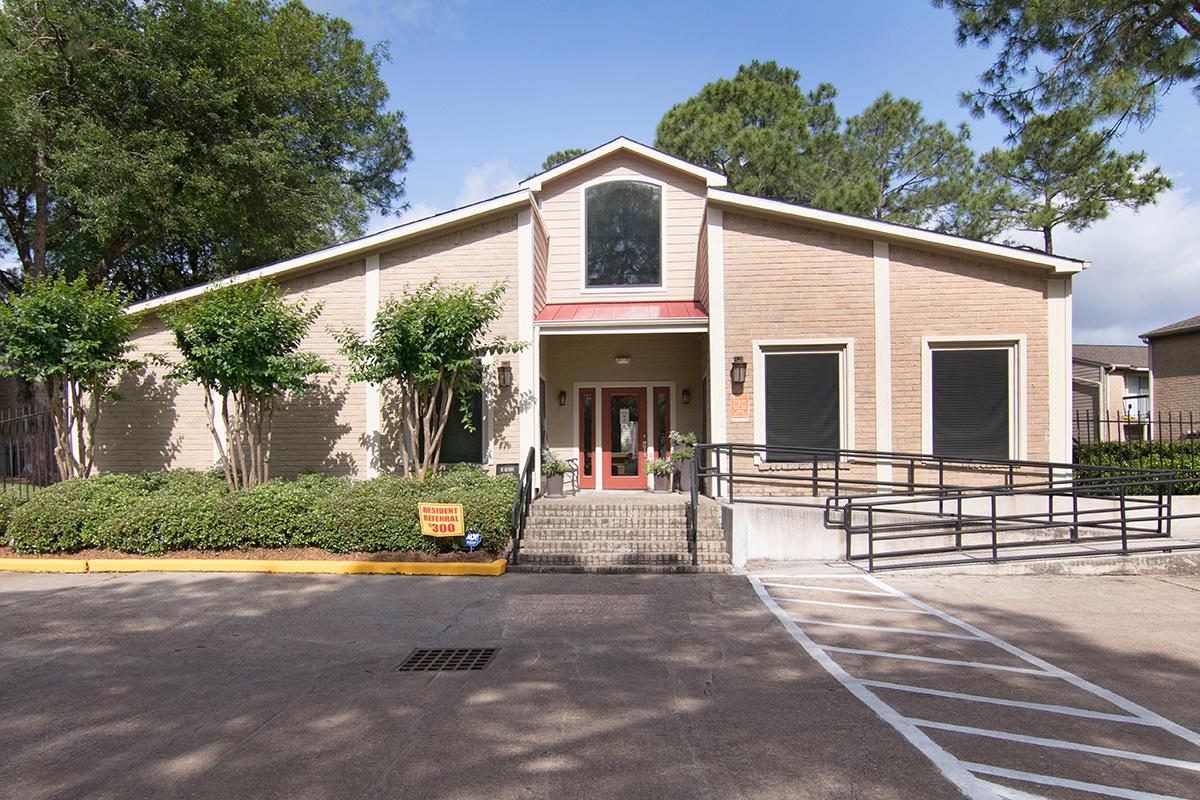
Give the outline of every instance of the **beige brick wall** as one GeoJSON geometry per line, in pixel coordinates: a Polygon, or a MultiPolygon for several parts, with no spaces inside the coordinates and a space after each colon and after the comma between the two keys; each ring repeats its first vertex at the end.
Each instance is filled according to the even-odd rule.
{"type": "MultiPolygon", "coordinates": [[[[754,406],[754,341],[792,341],[831,339],[853,340],[854,398],[854,447],[875,450],[874,305],[872,241],[785,223],[726,212],[724,218],[725,319],[726,357],[714,369],[729,390],[729,362],[739,354],[748,364],[745,392],[752,418],[754,406]]],[[[739,442],[756,442],[753,420],[739,421],[729,417],[728,440],[739,442]]]]}
{"type": "Polygon", "coordinates": [[[1153,399],[1155,412],[1167,413],[1194,412],[1200,415],[1200,331],[1151,339],[1151,360],[1153,375],[1153,399]]]}
{"type": "Polygon", "coordinates": [[[276,477],[292,477],[305,470],[364,478],[366,469],[366,452],[365,384],[350,381],[347,376],[347,362],[341,354],[333,333],[347,327],[362,334],[365,323],[365,260],[357,260],[282,281],[280,287],[290,302],[301,301],[308,307],[320,302],[321,312],[303,343],[304,348],[321,356],[331,366],[331,372],[319,379],[318,387],[281,404],[275,414],[271,455],[271,474],[276,477]]]}
{"type": "MultiPolygon", "coordinates": [[[[517,311],[517,215],[510,213],[463,227],[447,233],[384,252],[380,259],[380,300],[402,293],[435,278],[444,283],[470,283],[486,289],[498,282],[507,284],[502,313],[492,328],[491,334],[513,340],[518,338],[517,311]]],[[[514,392],[508,391],[492,397],[493,460],[498,463],[518,462],[519,440],[517,421],[517,398],[514,392]]],[[[398,463],[398,442],[395,431],[394,399],[384,393],[381,451],[381,464],[385,470],[395,469],[398,463]]],[[[516,355],[500,357],[502,361],[510,361],[516,373],[516,355]]],[[[496,386],[487,387],[495,393],[496,386]]]]}
{"type": "Polygon", "coordinates": [[[1029,459],[1046,461],[1049,456],[1049,393],[1046,281],[1045,273],[894,246],[890,247],[893,374],[893,442],[895,451],[922,452],[922,396],[922,339],[974,335],[1004,337],[1024,335],[1026,343],[1025,430],[1029,459]]]}
{"type": "MultiPolygon", "coordinates": [[[[96,468],[103,472],[137,472],[175,468],[206,469],[214,465],[214,443],[205,419],[202,392],[195,384],[180,385],[166,379],[168,368],[151,365],[135,373],[126,373],[115,386],[119,397],[106,400],[102,407],[97,434],[96,468]]],[[[133,338],[134,357],[145,358],[153,354],[175,363],[180,358],[172,335],[157,316],[150,316],[133,338]]]]}
{"type": "Polygon", "coordinates": [[[667,168],[631,153],[616,153],[579,169],[547,184],[541,194],[540,204],[550,242],[548,269],[548,303],[618,301],[632,299],[660,299],[689,300],[693,299],[698,238],[704,213],[706,188],[703,181],[667,168]],[[581,292],[583,277],[582,233],[583,229],[582,184],[604,177],[648,178],[663,183],[665,260],[663,270],[666,287],[663,291],[630,294],[630,290],[598,291],[581,292]]]}

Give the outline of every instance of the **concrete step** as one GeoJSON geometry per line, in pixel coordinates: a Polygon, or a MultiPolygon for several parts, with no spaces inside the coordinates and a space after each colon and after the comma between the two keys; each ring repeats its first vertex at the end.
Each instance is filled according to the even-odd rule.
{"type": "MultiPolygon", "coordinates": [[[[632,551],[620,552],[531,552],[522,547],[518,553],[518,563],[605,565],[615,566],[645,564],[686,564],[692,562],[692,556],[685,550],[653,552],[632,551]]],[[[704,563],[729,563],[729,555],[718,551],[698,551],[696,559],[704,563]]]]}
{"type": "Polygon", "coordinates": [[[705,564],[693,565],[689,564],[667,565],[622,565],[618,566],[602,565],[550,565],[519,562],[515,565],[509,565],[506,571],[522,573],[561,573],[584,574],[728,574],[731,570],[730,564],[705,564]]]}
{"type": "MultiPolygon", "coordinates": [[[[596,528],[589,526],[576,526],[574,527],[527,527],[524,534],[525,538],[533,538],[575,540],[656,540],[687,538],[687,528],[682,526],[662,529],[646,528],[621,529],[617,528],[596,528]]],[[[724,541],[724,533],[719,529],[698,529],[696,535],[698,540],[724,541]]]]}
{"type": "MultiPolygon", "coordinates": [[[[645,542],[627,541],[572,541],[550,540],[523,540],[519,550],[523,554],[539,553],[550,554],[604,553],[688,553],[688,547],[686,540],[645,542]]],[[[710,541],[697,542],[697,552],[719,554],[728,558],[724,542],[710,541]]]]}

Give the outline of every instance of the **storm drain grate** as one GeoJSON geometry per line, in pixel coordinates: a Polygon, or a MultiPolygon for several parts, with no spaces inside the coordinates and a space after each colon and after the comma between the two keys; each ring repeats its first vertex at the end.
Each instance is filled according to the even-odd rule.
{"type": "Polygon", "coordinates": [[[485,668],[497,652],[497,648],[462,648],[458,649],[417,649],[401,664],[396,668],[396,672],[437,671],[477,671],[485,668]]]}

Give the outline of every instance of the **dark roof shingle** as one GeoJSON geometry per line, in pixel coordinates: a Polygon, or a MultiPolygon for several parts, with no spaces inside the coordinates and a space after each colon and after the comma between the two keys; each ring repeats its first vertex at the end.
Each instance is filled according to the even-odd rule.
{"type": "Polygon", "coordinates": [[[1141,338],[1145,339],[1189,332],[1196,330],[1200,330],[1200,314],[1150,331],[1146,333],[1141,334],[1141,338]]]}
{"type": "Polygon", "coordinates": [[[1105,345],[1075,344],[1073,348],[1073,358],[1108,365],[1118,365],[1139,368],[1149,368],[1149,347],[1144,345],[1105,345]]]}

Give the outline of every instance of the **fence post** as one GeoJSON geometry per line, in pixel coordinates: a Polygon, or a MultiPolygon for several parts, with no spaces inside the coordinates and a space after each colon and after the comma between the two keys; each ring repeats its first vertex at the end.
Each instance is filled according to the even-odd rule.
{"type": "Polygon", "coordinates": [[[956,548],[961,551],[962,547],[962,495],[960,490],[957,497],[957,510],[955,534],[956,548]]]}
{"type": "Polygon", "coordinates": [[[811,480],[812,482],[812,494],[814,498],[818,496],[818,456],[814,453],[812,460],[811,480]]]}
{"type": "Polygon", "coordinates": [[[874,572],[874,549],[873,510],[873,506],[867,505],[867,522],[868,544],[868,572],[874,572]]]}
{"type": "Polygon", "coordinates": [[[1123,555],[1128,555],[1128,536],[1127,527],[1126,504],[1126,497],[1123,489],[1120,495],[1121,546],[1123,555]]]}
{"type": "Polygon", "coordinates": [[[991,549],[992,555],[992,563],[998,562],[998,544],[997,515],[996,511],[997,501],[996,495],[993,492],[990,499],[991,511],[991,533],[992,545],[991,549]]]}
{"type": "Polygon", "coordinates": [[[1078,487],[1073,480],[1072,485],[1072,521],[1071,538],[1073,541],[1078,540],[1079,536],[1078,526],[1079,527],[1078,487]]]}

